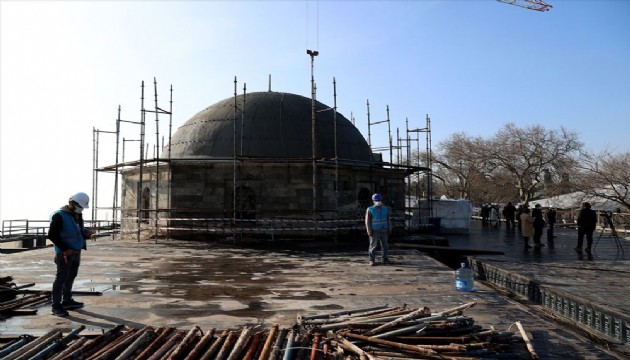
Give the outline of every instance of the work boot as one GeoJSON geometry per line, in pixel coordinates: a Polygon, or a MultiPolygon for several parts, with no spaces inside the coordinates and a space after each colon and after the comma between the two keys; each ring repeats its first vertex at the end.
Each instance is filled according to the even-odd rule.
{"type": "Polygon", "coordinates": [[[73,299],[72,299],[61,302],[61,307],[62,305],[63,309],[69,310],[78,309],[84,307],[84,303],[78,302],[73,299]]]}

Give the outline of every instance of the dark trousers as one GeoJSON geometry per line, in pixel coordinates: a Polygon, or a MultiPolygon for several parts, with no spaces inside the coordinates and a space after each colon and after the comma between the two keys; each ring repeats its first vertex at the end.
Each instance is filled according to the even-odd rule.
{"type": "Polygon", "coordinates": [[[535,244],[539,244],[541,243],[541,239],[543,232],[543,227],[535,226],[534,229],[533,240],[535,244]]]}
{"type": "Polygon", "coordinates": [[[52,300],[53,306],[60,305],[64,301],[72,300],[72,289],[74,281],[77,275],[80,264],[80,252],[76,254],[68,256],[65,259],[63,254],[55,254],[56,276],[52,288],[52,300]]]}
{"type": "Polygon", "coordinates": [[[592,245],[593,241],[593,235],[594,229],[590,228],[578,227],[578,242],[577,246],[580,250],[582,248],[584,236],[586,236],[587,242],[587,249],[590,249],[592,245]]]}

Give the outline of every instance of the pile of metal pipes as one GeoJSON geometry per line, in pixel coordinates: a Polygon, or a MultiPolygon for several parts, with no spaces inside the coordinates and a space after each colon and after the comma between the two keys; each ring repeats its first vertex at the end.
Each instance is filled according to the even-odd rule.
{"type": "MultiPolygon", "coordinates": [[[[14,316],[29,315],[33,315],[37,314],[37,308],[45,304],[50,304],[52,301],[51,291],[41,290],[32,290],[27,288],[35,286],[34,283],[19,285],[15,284],[11,276],[0,277],[0,320],[14,316]]],[[[103,293],[94,291],[73,291],[72,295],[91,296],[99,296],[103,293]]]]}
{"type": "MultiPolygon", "coordinates": [[[[537,356],[523,329],[520,337],[511,332],[486,329],[475,323],[473,318],[463,315],[463,311],[474,306],[476,302],[472,302],[433,314],[429,308],[390,307],[386,306],[349,312],[345,311],[326,315],[298,316],[298,324],[312,332],[325,333],[338,359],[463,359],[494,358],[528,359],[537,356]],[[527,350],[523,345],[524,339],[527,345],[527,350]]],[[[518,323],[519,328],[523,327],[518,323]]]]}
{"type": "Polygon", "coordinates": [[[204,332],[199,326],[187,331],[161,327],[157,328],[148,326],[140,329],[130,328],[120,325],[100,335],[91,338],[78,336],[84,327],[79,328],[64,336],[60,330],[54,330],[38,338],[22,336],[0,348],[0,359],[7,360],[45,359],[136,360],[208,360],[212,359],[229,360],[277,360],[387,359],[476,359],[482,357],[530,358],[524,350],[521,339],[508,332],[485,330],[470,318],[462,315],[462,311],[475,304],[471,303],[438,313],[431,313],[428,308],[382,307],[349,311],[331,314],[304,316],[298,315],[297,322],[290,327],[281,327],[276,324],[266,329],[259,326],[243,326],[236,330],[226,330],[218,332],[213,328],[204,332]]]}
{"type": "Polygon", "coordinates": [[[20,315],[34,315],[37,311],[35,307],[45,303],[50,302],[50,292],[40,291],[25,291],[24,288],[34,286],[34,284],[28,284],[19,286],[12,282],[13,278],[9,276],[7,277],[0,277],[0,320],[13,316],[20,315]]]}

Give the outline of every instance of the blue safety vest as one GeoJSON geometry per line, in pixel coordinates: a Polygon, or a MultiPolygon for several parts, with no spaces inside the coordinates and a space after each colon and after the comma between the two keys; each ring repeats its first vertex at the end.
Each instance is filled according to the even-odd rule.
{"type": "MultiPolygon", "coordinates": [[[[62,218],[63,222],[63,226],[60,234],[62,241],[67,244],[70,249],[76,250],[80,250],[84,248],[85,244],[85,240],[83,235],[83,231],[72,215],[62,210],[58,210],[53,214],[60,214],[62,218]]],[[[54,249],[56,253],[62,253],[63,251],[55,245],[54,249]]]]}
{"type": "Polygon", "coordinates": [[[370,212],[371,216],[371,226],[372,230],[376,230],[387,229],[389,228],[388,215],[388,209],[385,205],[378,206],[374,205],[367,208],[370,212]]]}

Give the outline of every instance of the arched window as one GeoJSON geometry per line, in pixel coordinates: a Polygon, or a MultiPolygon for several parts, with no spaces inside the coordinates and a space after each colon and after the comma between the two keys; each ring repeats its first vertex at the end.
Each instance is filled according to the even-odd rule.
{"type": "Polygon", "coordinates": [[[148,223],[149,221],[149,212],[151,204],[150,205],[151,195],[150,190],[147,186],[145,189],[144,187],[142,194],[141,203],[140,220],[143,222],[148,223]]]}

